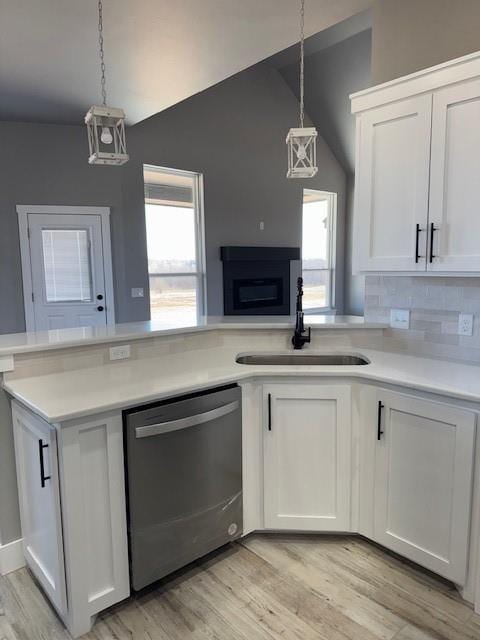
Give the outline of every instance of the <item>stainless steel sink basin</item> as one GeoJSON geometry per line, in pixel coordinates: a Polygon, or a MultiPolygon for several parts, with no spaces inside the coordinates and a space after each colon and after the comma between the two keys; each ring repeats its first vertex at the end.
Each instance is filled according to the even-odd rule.
{"type": "Polygon", "coordinates": [[[306,353],[298,354],[279,354],[271,353],[269,354],[245,354],[237,356],[236,362],[240,364],[255,365],[322,365],[327,366],[336,365],[340,366],[363,365],[369,364],[369,360],[360,355],[350,354],[310,354],[306,353]]]}

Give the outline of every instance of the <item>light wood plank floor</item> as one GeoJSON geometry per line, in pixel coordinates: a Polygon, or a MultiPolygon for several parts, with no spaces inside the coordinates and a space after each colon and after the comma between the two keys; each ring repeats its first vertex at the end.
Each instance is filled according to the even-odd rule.
{"type": "MultiPolygon", "coordinates": [[[[451,585],[386,553],[361,538],[329,536],[269,535],[255,535],[221,551],[170,579],[119,604],[100,616],[92,632],[84,640],[340,640],[480,640],[480,617],[462,600],[451,585]]],[[[69,635],[48,605],[27,570],[23,569],[0,579],[0,640],[68,640],[69,635]]]]}

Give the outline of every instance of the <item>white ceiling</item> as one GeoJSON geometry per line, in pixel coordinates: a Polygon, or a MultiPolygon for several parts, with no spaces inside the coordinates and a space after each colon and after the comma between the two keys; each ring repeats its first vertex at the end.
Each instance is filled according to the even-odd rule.
{"type": "MultiPolygon", "coordinates": [[[[104,30],[108,104],[125,108],[129,124],[140,121],[294,44],[298,39],[298,0],[104,0],[104,30]]],[[[81,123],[83,114],[91,104],[100,102],[99,85],[96,0],[0,0],[0,119],[50,122],[81,123]]],[[[311,35],[369,7],[373,0],[306,0],[306,35],[311,35]]]]}

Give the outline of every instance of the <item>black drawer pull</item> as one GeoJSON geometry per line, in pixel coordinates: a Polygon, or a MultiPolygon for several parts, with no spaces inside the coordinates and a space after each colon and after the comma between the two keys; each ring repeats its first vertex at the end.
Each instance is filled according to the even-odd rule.
{"type": "Polygon", "coordinates": [[[272,429],[272,425],[271,406],[271,394],[269,393],[267,398],[268,416],[268,430],[271,431],[272,429]]]}
{"type": "Polygon", "coordinates": [[[418,263],[420,257],[419,254],[419,236],[421,229],[420,230],[420,226],[417,222],[416,227],[416,232],[415,251],[415,263],[418,263]]]}
{"type": "Polygon", "coordinates": [[[382,436],[384,432],[381,428],[382,422],[382,409],[384,408],[384,404],[380,401],[378,403],[377,424],[377,440],[380,441],[382,436]]]}
{"type": "Polygon", "coordinates": [[[434,232],[438,230],[435,226],[433,222],[431,223],[430,224],[430,247],[429,258],[429,262],[432,263],[434,258],[436,257],[433,252],[434,236],[434,232]]]}
{"type": "Polygon", "coordinates": [[[41,487],[44,488],[46,481],[51,479],[51,476],[45,476],[45,470],[44,463],[43,450],[49,446],[48,444],[43,444],[43,440],[41,438],[39,441],[39,451],[40,471],[41,487]]]}

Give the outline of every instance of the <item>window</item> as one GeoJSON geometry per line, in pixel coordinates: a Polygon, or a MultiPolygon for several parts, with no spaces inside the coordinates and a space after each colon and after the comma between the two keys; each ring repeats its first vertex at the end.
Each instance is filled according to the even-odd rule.
{"type": "Polygon", "coordinates": [[[189,172],[161,168],[144,165],[145,205],[151,319],[182,325],[193,323],[205,312],[204,292],[205,288],[204,256],[201,175],[189,172]]]}
{"type": "Polygon", "coordinates": [[[43,262],[45,281],[45,294],[47,302],[92,301],[91,267],[90,256],[90,242],[88,229],[42,229],[41,233],[43,253],[43,262]]]}
{"type": "Polygon", "coordinates": [[[320,312],[334,308],[335,304],[334,295],[334,260],[335,240],[336,194],[305,189],[303,193],[302,228],[302,272],[304,283],[303,307],[305,311],[312,313],[320,312]]]}

